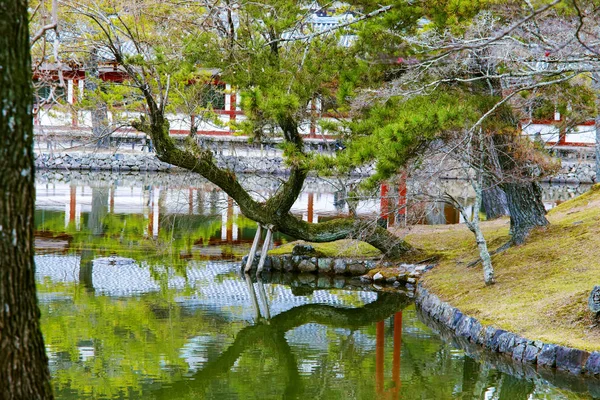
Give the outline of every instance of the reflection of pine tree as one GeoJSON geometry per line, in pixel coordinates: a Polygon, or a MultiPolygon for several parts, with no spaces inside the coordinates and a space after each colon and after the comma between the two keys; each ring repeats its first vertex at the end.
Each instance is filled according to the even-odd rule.
{"type": "Polygon", "coordinates": [[[93,262],[95,254],[93,250],[87,249],[83,249],[81,253],[79,273],[79,281],[82,287],[89,293],[93,294],[95,291],[93,283],[93,262]]]}
{"type": "Polygon", "coordinates": [[[92,235],[97,236],[102,236],[104,229],[104,219],[108,213],[109,189],[108,187],[94,187],[92,190],[92,203],[88,221],[88,227],[92,235]]]}

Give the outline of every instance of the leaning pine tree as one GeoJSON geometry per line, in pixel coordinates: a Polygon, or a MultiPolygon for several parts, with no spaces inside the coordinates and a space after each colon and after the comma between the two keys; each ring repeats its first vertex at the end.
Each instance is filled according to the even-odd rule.
{"type": "MultiPolygon", "coordinates": [[[[335,96],[332,91],[343,85],[349,71],[357,66],[349,48],[339,46],[340,36],[334,32],[306,34],[305,15],[307,11],[295,2],[250,3],[234,8],[224,4],[205,6],[201,17],[191,12],[188,6],[164,8],[148,3],[132,8],[118,1],[112,3],[110,9],[103,9],[100,4],[89,2],[71,2],[70,7],[85,18],[94,34],[90,39],[96,41],[94,46],[106,49],[127,74],[138,98],[141,93],[146,112],[140,119],[132,123],[132,127],[151,136],[159,159],[201,175],[222,189],[236,201],[244,215],[272,231],[279,231],[299,239],[315,242],[327,242],[349,237],[362,239],[391,257],[398,257],[411,250],[411,246],[388,231],[369,221],[356,218],[340,218],[311,225],[289,212],[301,191],[311,167],[312,154],[306,152],[300,126],[314,116],[310,105],[322,98],[335,96]],[[185,90],[175,90],[199,79],[202,73],[197,66],[218,69],[221,79],[231,83],[243,97],[242,106],[248,119],[235,127],[260,141],[266,134],[282,137],[284,153],[289,169],[289,176],[272,196],[264,201],[258,201],[241,185],[234,172],[220,166],[211,150],[200,145],[195,137],[193,128],[185,145],[177,145],[169,135],[168,112],[174,111],[173,104],[189,102],[195,99],[175,99],[185,95],[185,90]],[[204,25],[197,24],[198,18],[203,18],[204,25]],[[181,71],[191,71],[187,76],[181,71]]],[[[369,19],[389,9],[385,7],[363,16],[369,19]]]]}

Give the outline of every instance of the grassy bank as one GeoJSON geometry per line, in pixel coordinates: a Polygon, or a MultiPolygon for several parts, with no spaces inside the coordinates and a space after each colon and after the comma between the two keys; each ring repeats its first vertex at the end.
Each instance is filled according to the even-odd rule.
{"type": "MultiPolygon", "coordinates": [[[[533,231],[526,244],[512,248],[493,257],[497,284],[488,287],[484,286],[481,266],[467,268],[467,264],[478,257],[473,236],[464,225],[416,227],[407,238],[408,242],[423,249],[426,253],[437,254],[440,258],[440,264],[423,278],[422,283],[441,298],[470,316],[476,317],[484,324],[490,324],[513,332],[525,337],[588,350],[600,350],[600,323],[597,327],[587,307],[588,296],[594,285],[600,285],[600,185],[596,185],[591,191],[573,200],[564,203],[553,209],[548,216],[551,226],[533,231]]],[[[490,249],[495,249],[508,240],[509,219],[502,219],[483,223],[484,230],[490,249]]]]}
{"type": "MultiPolygon", "coordinates": [[[[310,243],[310,245],[314,247],[318,255],[322,257],[361,258],[368,258],[381,256],[381,252],[379,250],[367,243],[353,240],[338,240],[338,241],[326,243],[310,243]]],[[[268,255],[278,255],[291,254],[293,247],[297,244],[307,242],[301,241],[294,241],[275,248],[269,251],[268,255]]]]}

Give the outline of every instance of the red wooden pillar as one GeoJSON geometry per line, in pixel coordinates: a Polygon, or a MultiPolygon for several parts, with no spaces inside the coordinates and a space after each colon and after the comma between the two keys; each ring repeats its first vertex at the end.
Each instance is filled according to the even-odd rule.
{"type": "Polygon", "coordinates": [[[407,188],[406,184],[407,176],[406,172],[402,172],[400,176],[398,187],[398,216],[400,224],[404,225],[406,224],[407,206],[407,188]]]}
{"type": "Polygon", "coordinates": [[[399,183],[398,192],[399,197],[398,200],[398,205],[399,215],[406,215],[407,211],[406,212],[407,197],[406,199],[407,193],[406,181],[407,175],[404,171],[401,175],[399,183]]]}
{"type": "Polygon", "coordinates": [[[235,92],[232,92],[230,98],[230,112],[231,110],[230,119],[231,121],[235,121],[236,119],[237,98],[235,92]]]}
{"type": "MultiPolygon", "coordinates": [[[[72,93],[71,104],[74,105],[77,103],[78,98],[79,82],[77,79],[73,79],[72,81],[71,79],[72,93]]],[[[76,110],[72,110],[72,126],[77,127],[78,125],[78,115],[76,110]]]]}
{"type": "Polygon", "coordinates": [[[188,211],[189,215],[193,215],[193,189],[191,188],[189,188],[189,197],[188,199],[189,203],[189,207],[188,211]]]}
{"type": "Polygon", "coordinates": [[[380,201],[380,217],[387,222],[389,222],[389,200],[388,198],[389,188],[388,184],[384,182],[384,183],[381,184],[380,201]]]}

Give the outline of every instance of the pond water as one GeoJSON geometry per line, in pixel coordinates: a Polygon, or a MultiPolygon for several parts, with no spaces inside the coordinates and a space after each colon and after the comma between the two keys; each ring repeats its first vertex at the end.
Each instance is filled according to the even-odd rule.
{"type": "MultiPolygon", "coordinates": [[[[419,314],[409,296],[401,290],[364,285],[349,279],[310,275],[267,274],[260,282],[240,274],[238,257],[246,252],[255,228],[221,192],[202,181],[186,175],[63,175],[39,175],[36,214],[37,278],[43,329],[57,399],[495,399],[587,399],[600,392],[597,382],[516,368],[511,363],[454,341],[419,314]]],[[[337,200],[329,184],[313,180],[293,211],[312,221],[345,211],[340,204],[328,204],[337,200]],[[312,211],[306,207],[312,190],[312,211]]],[[[268,192],[271,180],[257,180],[257,196],[268,192]]],[[[290,239],[279,235],[278,242],[290,239]]]]}

